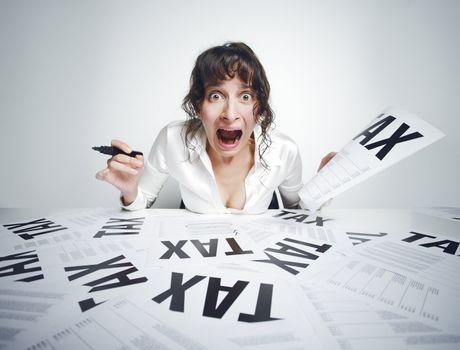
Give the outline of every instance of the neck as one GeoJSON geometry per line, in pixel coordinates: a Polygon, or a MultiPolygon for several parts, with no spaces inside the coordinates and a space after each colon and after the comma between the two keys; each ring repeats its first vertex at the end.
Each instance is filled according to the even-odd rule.
{"type": "Polygon", "coordinates": [[[253,143],[249,143],[239,152],[233,156],[226,157],[218,154],[207,144],[206,149],[207,152],[213,166],[230,166],[234,165],[238,166],[243,162],[245,163],[249,161],[253,163],[254,152],[254,148],[255,148],[253,143]]]}

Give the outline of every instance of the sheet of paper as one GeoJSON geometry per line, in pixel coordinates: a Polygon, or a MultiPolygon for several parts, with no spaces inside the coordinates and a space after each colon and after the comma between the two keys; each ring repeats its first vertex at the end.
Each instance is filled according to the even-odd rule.
{"type": "Polygon", "coordinates": [[[460,257],[455,254],[458,243],[447,239],[414,232],[401,235],[393,235],[388,238],[357,246],[355,250],[340,260],[338,264],[321,273],[317,278],[327,284],[361,297],[365,300],[382,303],[395,311],[411,317],[445,331],[460,334],[457,322],[460,311],[460,257]]]}
{"type": "Polygon", "coordinates": [[[307,343],[314,347],[318,340],[312,331],[312,328],[297,306],[298,302],[294,297],[293,289],[297,287],[284,279],[272,275],[261,275],[241,271],[235,272],[213,268],[194,268],[186,269],[182,268],[168,272],[164,268],[161,275],[157,272],[155,277],[150,279],[152,287],[146,296],[141,298],[143,309],[164,317],[190,334],[196,334],[202,342],[219,342],[219,339],[225,339],[233,344],[230,348],[240,347],[255,349],[264,349],[304,348],[307,343]],[[182,305],[173,297],[182,295],[179,285],[187,286],[182,305]],[[201,328],[209,331],[205,333],[197,330],[201,328]]]}
{"type": "Polygon", "coordinates": [[[116,240],[128,238],[144,239],[148,239],[157,234],[159,219],[151,214],[152,210],[125,211],[118,209],[100,209],[98,210],[88,210],[75,213],[62,214],[58,217],[60,221],[69,226],[80,233],[80,239],[116,240]]]}
{"type": "Polygon", "coordinates": [[[34,341],[30,343],[28,349],[77,349],[82,350],[105,349],[109,350],[130,349],[192,349],[201,350],[212,349],[185,334],[173,325],[167,324],[155,315],[146,313],[136,305],[131,303],[127,300],[123,299],[109,307],[105,305],[75,319],[64,322],[64,326],[56,327],[51,331],[43,334],[34,341]]]}
{"type": "Polygon", "coordinates": [[[356,247],[356,249],[350,252],[352,257],[357,258],[363,257],[377,262],[383,267],[389,270],[396,271],[413,276],[417,276],[428,280],[435,285],[444,286],[448,288],[454,293],[460,294],[460,257],[459,240],[454,240],[443,235],[410,231],[411,232],[396,234],[394,233],[379,241],[368,242],[369,244],[356,247]]]}
{"type": "Polygon", "coordinates": [[[43,246],[51,245],[82,238],[82,234],[77,231],[74,232],[71,227],[63,223],[63,221],[53,217],[40,217],[36,218],[29,218],[18,221],[5,223],[0,224],[0,253],[4,253],[5,251],[9,251],[12,246],[17,250],[30,249],[36,249],[43,246]]]}
{"type": "Polygon", "coordinates": [[[158,234],[159,219],[146,210],[130,212],[113,209],[105,209],[101,208],[92,210],[88,209],[73,210],[59,213],[47,218],[26,219],[14,222],[2,224],[0,228],[0,234],[1,240],[0,253],[8,251],[12,248],[16,251],[34,250],[76,240],[89,240],[116,241],[131,238],[146,241],[146,248],[152,237],[158,234]]]}
{"type": "Polygon", "coordinates": [[[2,283],[0,290],[0,349],[16,349],[25,348],[35,338],[51,327],[57,325],[59,321],[71,304],[73,304],[80,297],[66,289],[51,285],[38,291],[35,286],[28,284],[6,284],[2,283]]]}
{"type": "MultiPolygon", "coordinates": [[[[82,299],[74,307],[84,312],[103,303],[112,298],[124,293],[132,292],[138,288],[142,288],[148,279],[142,265],[139,264],[139,260],[130,252],[124,251],[123,252],[113,253],[88,257],[62,264],[62,266],[55,266],[46,270],[45,274],[46,284],[50,282],[75,289],[86,293],[82,299]]],[[[67,253],[52,247],[54,256],[67,253]]]]}
{"type": "Polygon", "coordinates": [[[142,271],[143,266],[138,261],[145,261],[145,254],[131,242],[110,242],[106,243],[95,241],[75,241],[68,243],[34,251],[18,252],[0,257],[0,278],[3,283],[17,281],[18,285],[29,283],[35,286],[36,290],[46,289],[48,285],[55,285],[64,288],[70,288],[84,297],[73,307],[77,310],[86,311],[115,296],[138,287],[147,281],[142,271]]]}
{"type": "Polygon", "coordinates": [[[336,218],[329,215],[326,216],[313,214],[305,210],[290,210],[282,209],[280,210],[271,210],[266,214],[258,217],[239,226],[257,241],[262,241],[266,238],[271,236],[273,232],[283,234],[300,235],[340,245],[345,248],[351,247],[350,244],[355,245],[366,242],[386,236],[388,233],[366,227],[365,229],[361,228],[360,221],[344,224],[340,220],[336,221],[336,218]]]}
{"type": "Polygon", "coordinates": [[[103,347],[105,349],[131,348],[130,344],[136,345],[142,341],[145,347],[201,349],[231,348],[258,349],[320,349],[320,343],[303,311],[298,307],[299,303],[294,297],[293,287],[286,282],[275,277],[240,272],[236,274],[216,269],[190,268],[184,266],[179,270],[159,269],[150,271],[148,285],[134,293],[115,299],[91,311],[86,315],[54,330],[35,344],[44,344],[44,349],[53,347],[86,349],[103,347]]]}
{"type": "Polygon", "coordinates": [[[264,216],[258,217],[244,223],[238,225],[241,234],[249,235],[255,242],[262,243],[266,240],[270,240],[273,235],[286,234],[291,236],[306,237],[342,246],[349,249],[352,245],[343,229],[323,227],[323,226],[305,224],[301,219],[307,215],[303,212],[293,214],[298,217],[299,222],[291,220],[292,215],[288,215],[286,219],[278,217],[268,217],[264,216]]]}
{"type": "Polygon", "coordinates": [[[425,208],[417,208],[412,211],[411,216],[411,227],[416,230],[429,231],[441,234],[445,234],[457,239],[460,235],[460,208],[456,207],[427,207],[425,208]]]}
{"type": "Polygon", "coordinates": [[[169,218],[162,220],[159,225],[159,232],[158,237],[162,239],[167,239],[175,236],[182,237],[186,236],[191,239],[203,236],[213,235],[224,236],[232,236],[238,233],[238,225],[235,223],[245,219],[234,215],[230,216],[202,216],[177,216],[173,219],[169,218]]]}
{"type": "Polygon", "coordinates": [[[77,263],[91,257],[108,254],[119,254],[126,251],[139,252],[143,249],[142,245],[135,240],[122,240],[115,242],[103,242],[95,240],[96,241],[73,241],[47,248],[24,250],[18,250],[12,249],[0,255],[0,282],[5,283],[17,281],[20,282],[31,282],[43,280],[48,273],[46,269],[52,267],[61,267],[69,263],[77,263]]]}
{"type": "Polygon", "coordinates": [[[308,226],[314,226],[321,227],[325,226],[325,222],[329,223],[334,220],[332,217],[321,215],[317,215],[317,213],[312,213],[306,210],[300,209],[282,209],[278,210],[269,210],[264,214],[259,217],[270,217],[275,219],[280,222],[285,223],[293,223],[302,224],[308,226]]]}
{"type": "Polygon", "coordinates": [[[460,221],[460,207],[427,207],[423,208],[418,208],[413,211],[424,213],[428,215],[435,216],[441,218],[443,218],[449,220],[460,221]]]}
{"type": "Polygon", "coordinates": [[[107,217],[111,215],[115,212],[122,212],[121,208],[108,208],[98,207],[96,208],[76,208],[58,211],[53,214],[53,217],[60,220],[64,220],[68,225],[78,229],[78,228],[83,229],[96,225],[102,220],[107,217]]]}
{"type": "Polygon", "coordinates": [[[358,228],[356,229],[352,229],[346,228],[345,233],[348,238],[352,243],[354,245],[356,245],[368,242],[387,236],[389,234],[386,232],[382,232],[379,230],[362,230],[358,228]]]}
{"type": "Polygon", "coordinates": [[[200,235],[193,239],[188,235],[181,236],[175,235],[168,238],[154,238],[148,251],[147,255],[146,268],[152,268],[162,266],[167,267],[182,264],[214,264],[224,262],[246,262],[255,259],[260,259],[265,256],[261,248],[249,236],[244,233],[238,234],[231,233],[227,234],[200,235]]]}
{"type": "Polygon", "coordinates": [[[304,298],[302,299],[305,313],[319,335],[326,349],[338,348],[352,350],[366,350],[370,349],[379,350],[394,349],[429,350],[451,350],[458,349],[460,342],[460,336],[446,332],[396,312],[382,304],[370,304],[346,294],[340,292],[332,288],[311,284],[307,287],[302,287],[304,298]]]}
{"type": "Polygon", "coordinates": [[[262,259],[253,260],[245,266],[256,269],[262,272],[273,274],[278,274],[289,279],[294,279],[298,282],[304,280],[308,280],[310,276],[314,276],[334,263],[342,257],[339,246],[304,236],[278,235],[273,235],[268,239],[264,240],[263,244],[263,250],[266,256],[262,259]]]}
{"type": "Polygon", "coordinates": [[[307,183],[299,193],[305,206],[312,211],[316,211],[327,201],[353,186],[421,149],[442,138],[444,134],[417,116],[395,108],[387,108],[367,126],[364,130],[360,132],[325,166],[307,183]]]}

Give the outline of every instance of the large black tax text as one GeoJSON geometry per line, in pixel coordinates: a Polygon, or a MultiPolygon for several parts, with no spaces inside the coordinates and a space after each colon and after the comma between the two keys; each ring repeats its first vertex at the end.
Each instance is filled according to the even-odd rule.
{"type": "Polygon", "coordinates": [[[281,211],[272,217],[278,218],[282,218],[284,220],[292,220],[296,222],[305,224],[309,225],[310,224],[314,224],[317,226],[322,227],[324,222],[332,220],[333,219],[324,219],[320,216],[316,216],[313,220],[308,220],[308,218],[312,215],[302,213],[298,213],[282,209],[281,211]]]}
{"type": "Polygon", "coordinates": [[[31,221],[7,224],[4,224],[3,226],[18,236],[25,240],[29,240],[41,235],[59,231],[66,230],[67,228],[44,218],[31,221]]]}
{"type": "MultiPolygon", "coordinates": [[[[364,137],[359,143],[364,146],[367,150],[371,150],[375,148],[381,147],[379,151],[375,155],[379,160],[383,160],[394,147],[396,144],[423,137],[422,133],[416,132],[405,134],[410,127],[409,125],[403,122],[394,132],[390,137],[371,143],[369,142],[397,119],[393,116],[389,115],[379,120],[353,138],[355,140],[360,137],[364,137]]],[[[381,114],[378,118],[380,118],[385,114],[381,114]]]]}
{"type": "Polygon", "coordinates": [[[259,260],[253,260],[257,262],[272,264],[280,268],[293,275],[297,275],[301,270],[306,268],[310,265],[311,261],[319,258],[319,256],[329,250],[332,246],[328,244],[324,244],[320,245],[308,242],[290,238],[285,238],[280,242],[275,243],[279,248],[267,248],[263,251],[269,259],[259,260]],[[281,260],[280,256],[294,257],[298,259],[290,260],[281,260]],[[315,253],[305,250],[306,249],[313,250],[315,253]],[[292,244],[284,243],[288,242],[292,244]],[[268,252],[272,253],[274,254],[269,254],[268,252]],[[300,269],[295,269],[294,267],[298,268],[300,269]],[[319,253],[321,254],[314,254],[319,253]]]}
{"type": "MultiPolygon", "coordinates": [[[[148,278],[141,276],[143,277],[130,278],[129,275],[139,271],[131,262],[127,261],[125,256],[120,255],[113,258],[94,264],[63,267],[66,272],[76,272],[68,276],[68,280],[71,282],[73,281],[95,273],[102,270],[116,269],[120,270],[114,273],[110,273],[106,276],[97,278],[83,284],[83,286],[93,287],[89,291],[89,293],[132,285],[146,282],[148,278]]],[[[79,302],[82,311],[85,311],[99,304],[95,302],[93,298],[90,298],[79,302]]]]}
{"type": "Polygon", "coordinates": [[[401,241],[411,243],[416,242],[419,246],[427,248],[434,248],[441,249],[443,253],[451,255],[455,255],[458,250],[460,243],[456,241],[445,239],[437,240],[436,236],[410,231],[411,236],[404,239],[401,241]]]}
{"type": "Polygon", "coordinates": [[[110,218],[108,222],[95,234],[94,238],[100,238],[106,236],[131,235],[135,235],[140,233],[145,217],[139,217],[137,218],[110,218]]]}
{"type": "Polygon", "coordinates": [[[33,250],[30,251],[22,252],[0,257],[0,264],[5,266],[0,266],[0,278],[10,276],[21,275],[25,274],[29,276],[15,280],[19,282],[32,282],[38,280],[44,279],[44,275],[41,273],[42,269],[39,263],[39,258],[37,253],[33,250]]]}
{"type": "MultiPolygon", "coordinates": [[[[204,299],[202,316],[221,319],[232,306],[251,282],[250,281],[238,280],[231,286],[226,286],[221,284],[221,278],[217,277],[209,277],[206,294],[204,299]],[[218,304],[219,295],[220,291],[226,293],[225,297],[218,304]]],[[[183,281],[184,273],[172,272],[170,288],[151,299],[160,304],[171,297],[169,308],[171,311],[184,312],[185,306],[185,292],[189,289],[207,278],[206,276],[196,275],[185,282],[183,281]]],[[[255,302],[255,313],[239,313],[238,322],[247,322],[251,323],[271,321],[280,319],[271,316],[271,310],[274,285],[260,282],[257,299],[255,302]]],[[[195,304],[198,301],[192,300],[195,304]]]]}
{"type": "MultiPolygon", "coordinates": [[[[171,259],[173,255],[177,256],[180,259],[189,259],[190,257],[184,250],[184,246],[189,242],[191,243],[186,246],[190,248],[190,244],[200,253],[203,258],[217,257],[218,253],[218,244],[224,240],[220,238],[213,238],[206,242],[203,242],[197,239],[189,240],[180,240],[175,243],[165,240],[160,242],[168,249],[159,259],[171,259]]],[[[243,250],[235,237],[231,237],[229,238],[225,238],[225,243],[220,243],[228,245],[231,250],[223,253],[227,256],[241,255],[248,254],[253,254],[253,250],[243,250]]]]}

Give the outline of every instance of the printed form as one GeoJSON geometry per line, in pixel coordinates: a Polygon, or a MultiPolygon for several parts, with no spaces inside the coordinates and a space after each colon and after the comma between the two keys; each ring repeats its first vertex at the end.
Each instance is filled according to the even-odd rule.
{"type": "Polygon", "coordinates": [[[69,289],[65,289],[58,286],[49,285],[44,288],[39,289],[34,285],[23,283],[14,283],[6,284],[2,282],[0,289],[0,349],[15,349],[25,348],[28,343],[47,330],[58,324],[61,317],[70,307],[69,305],[76,303],[80,296],[69,289]]]}
{"type": "Polygon", "coordinates": [[[237,273],[219,269],[189,268],[182,266],[173,270],[164,268],[150,271],[148,275],[149,282],[142,288],[133,293],[113,299],[79,317],[70,319],[46,334],[27,349],[56,349],[121,349],[157,348],[162,349],[248,349],[252,350],[281,349],[321,349],[320,342],[308,320],[299,306],[294,289],[299,287],[272,276],[265,276],[240,271],[237,273]]]}
{"type": "Polygon", "coordinates": [[[405,349],[414,350],[454,350],[460,347],[460,336],[443,331],[427,324],[398,313],[383,304],[367,303],[361,299],[339,291],[330,287],[312,284],[302,288],[303,296],[302,300],[305,313],[323,342],[325,349],[369,350],[405,349]]]}
{"type": "Polygon", "coordinates": [[[443,133],[413,114],[394,108],[387,108],[362,131],[357,135],[325,166],[305,185],[299,193],[303,206],[312,211],[316,211],[327,201],[355,185],[443,137],[443,133]]]}
{"type": "Polygon", "coordinates": [[[341,290],[359,296],[365,300],[378,302],[384,304],[395,311],[414,318],[437,328],[460,335],[460,330],[458,326],[458,316],[460,312],[460,289],[458,285],[460,278],[460,257],[455,255],[458,243],[440,236],[412,232],[405,235],[395,235],[383,240],[370,242],[359,246],[335,266],[317,276],[317,281],[322,281],[329,286],[334,286],[341,290]]]}

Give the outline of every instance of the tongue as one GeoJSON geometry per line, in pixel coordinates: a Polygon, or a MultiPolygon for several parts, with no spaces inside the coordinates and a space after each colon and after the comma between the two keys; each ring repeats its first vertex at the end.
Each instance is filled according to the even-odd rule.
{"type": "Polygon", "coordinates": [[[238,136],[238,132],[235,130],[225,130],[221,129],[220,132],[221,137],[224,138],[229,139],[233,139],[237,137],[238,136]]]}

